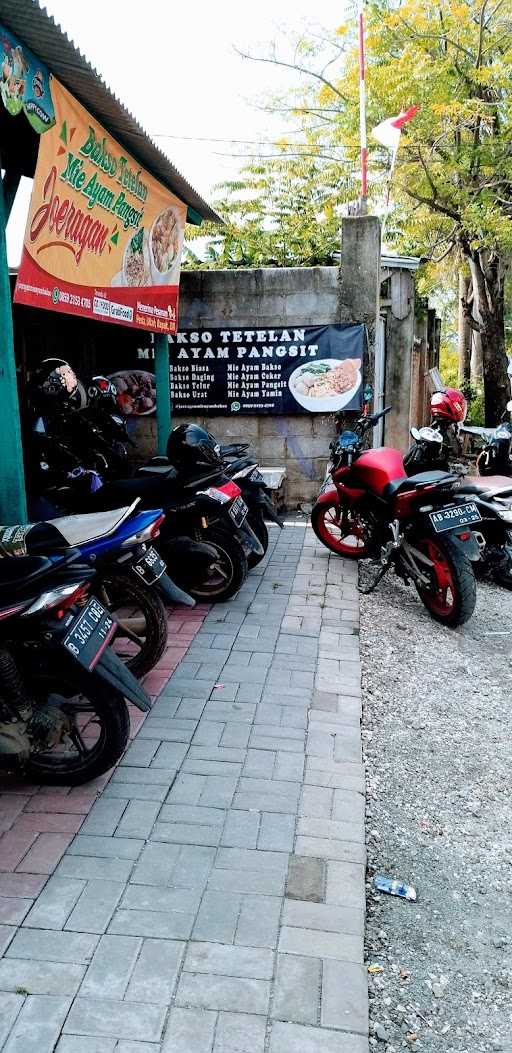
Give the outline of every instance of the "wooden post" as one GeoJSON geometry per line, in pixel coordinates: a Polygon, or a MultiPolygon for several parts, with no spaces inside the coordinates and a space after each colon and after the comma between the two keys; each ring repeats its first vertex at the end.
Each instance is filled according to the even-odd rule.
{"type": "Polygon", "coordinates": [[[27,513],[20,417],[15,362],[11,293],[9,277],[6,240],[6,212],[4,204],[4,188],[0,179],[0,404],[2,408],[2,426],[0,430],[0,461],[1,465],[0,486],[0,522],[7,525],[27,521],[27,513]]]}
{"type": "Polygon", "coordinates": [[[156,407],[157,421],[157,450],[159,455],[165,455],[167,444],[172,423],[172,411],[170,391],[169,344],[167,336],[163,334],[159,334],[154,337],[155,355],[156,407]]]}

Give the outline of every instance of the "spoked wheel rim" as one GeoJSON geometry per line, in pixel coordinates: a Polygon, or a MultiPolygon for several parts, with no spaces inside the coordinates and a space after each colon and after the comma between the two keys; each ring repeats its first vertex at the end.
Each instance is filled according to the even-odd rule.
{"type": "Polygon", "coordinates": [[[317,519],[318,532],[320,537],[328,547],[350,558],[362,558],[365,553],[364,525],[357,512],[351,511],[345,512],[341,505],[333,501],[332,505],[324,505],[321,509],[317,519]]]}
{"type": "Polygon", "coordinates": [[[453,613],[456,603],[456,589],[452,570],[445,553],[437,543],[429,538],[418,543],[418,547],[431,561],[433,566],[428,568],[432,583],[431,588],[423,588],[419,589],[423,602],[431,611],[440,616],[447,617],[453,613]]]}
{"type": "Polygon", "coordinates": [[[41,698],[41,702],[58,706],[69,721],[70,729],[62,736],[62,740],[55,745],[35,753],[31,756],[31,763],[34,768],[46,773],[75,772],[84,767],[90,767],[103,751],[106,738],[104,715],[88,698],[80,694],[72,695],[63,694],[59,691],[49,691],[41,698]]]}

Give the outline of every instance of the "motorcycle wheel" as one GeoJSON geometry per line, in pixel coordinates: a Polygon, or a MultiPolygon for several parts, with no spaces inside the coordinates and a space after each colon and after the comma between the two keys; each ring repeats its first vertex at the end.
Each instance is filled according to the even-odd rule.
{"type": "Polygon", "coordinates": [[[201,539],[214,547],[217,551],[218,557],[213,574],[200,584],[186,589],[197,601],[210,603],[223,602],[233,597],[240,589],[248,574],[248,562],[243,548],[236,536],[221,527],[208,527],[201,539]]]}
{"type": "Polygon", "coordinates": [[[331,551],[348,559],[358,560],[366,557],[367,551],[364,539],[364,524],[355,510],[349,510],[346,525],[342,525],[342,506],[334,497],[331,504],[316,504],[313,508],[311,515],[311,524],[315,534],[322,543],[331,551]]]}
{"type": "Polygon", "coordinates": [[[34,782],[56,785],[79,785],[100,776],[113,767],[122,755],[128,743],[130,724],[127,706],[123,697],[109,686],[97,681],[89,688],[88,695],[76,694],[74,686],[49,676],[41,675],[34,678],[30,683],[30,689],[34,697],[43,704],[48,702],[59,705],[71,719],[72,729],[67,742],[31,755],[25,771],[34,782]]]}
{"type": "Polygon", "coordinates": [[[268,529],[261,513],[256,513],[253,515],[249,514],[247,521],[262,546],[264,551],[261,555],[253,552],[248,556],[248,566],[250,570],[258,565],[264,557],[268,548],[269,540],[268,529]]]}
{"type": "Polygon", "coordinates": [[[432,581],[430,590],[416,585],[419,596],[432,617],[440,623],[453,628],[463,624],[472,616],[476,602],[476,581],[472,565],[459,548],[447,539],[441,540],[428,537],[415,541],[415,546],[425,554],[433,563],[430,573],[432,581]]]}
{"type": "Polygon", "coordinates": [[[139,678],[146,674],[157,664],[166,647],[168,635],[168,627],[165,607],[156,587],[146,585],[135,576],[134,572],[115,571],[102,575],[98,597],[119,624],[111,645],[112,650],[127,666],[134,675],[139,678]]]}

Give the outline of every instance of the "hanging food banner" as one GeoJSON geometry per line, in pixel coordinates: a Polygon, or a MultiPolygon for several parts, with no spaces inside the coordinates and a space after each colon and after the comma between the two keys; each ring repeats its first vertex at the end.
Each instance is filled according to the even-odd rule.
{"type": "Polygon", "coordinates": [[[15,302],[166,334],[176,333],[180,266],[187,206],[146,172],[51,75],[50,85],[56,123],[40,139],[39,152],[20,268],[15,293],[15,302]]]}
{"type": "MultiPolygon", "coordinates": [[[[366,333],[363,323],[317,326],[294,326],[258,329],[243,327],[220,329],[183,330],[169,337],[171,367],[170,388],[175,412],[216,414],[319,413],[360,410],[362,403],[362,378],[366,333]]],[[[138,348],[135,359],[135,348],[117,352],[115,366],[111,355],[111,378],[117,386],[119,404],[124,413],[131,415],[149,415],[156,409],[156,390],[152,347],[138,348]],[[116,364],[124,358],[122,369],[116,364]]]]}
{"type": "Polygon", "coordinates": [[[0,92],[3,104],[11,116],[17,116],[22,110],[35,131],[40,135],[56,123],[49,83],[49,73],[44,65],[4,27],[0,25],[0,92]]]}

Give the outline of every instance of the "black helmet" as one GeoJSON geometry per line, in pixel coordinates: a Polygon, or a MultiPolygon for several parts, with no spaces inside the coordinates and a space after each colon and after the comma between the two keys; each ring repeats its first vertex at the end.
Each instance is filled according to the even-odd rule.
{"type": "Polygon", "coordinates": [[[34,401],[49,409],[63,404],[78,406],[80,402],[79,382],[71,366],[64,360],[57,358],[48,358],[42,362],[31,379],[30,387],[33,395],[34,401]]]}
{"type": "Polygon", "coordinates": [[[171,431],[167,445],[167,456],[172,465],[177,468],[186,469],[204,466],[220,466],[222,462],[220,456],[220,448],[214,437],[199,425],[189,423],[180,425],[171,431]]]}
{"type": "Polygon", "coordinates": [[[107,378],[101,375],[97,375],[92,378],[87,391],[89,398],[92,402],[96,402],[104,404],[109,403],[116,407],[117,403],[117,389],[114,383],[107,378]]]}

